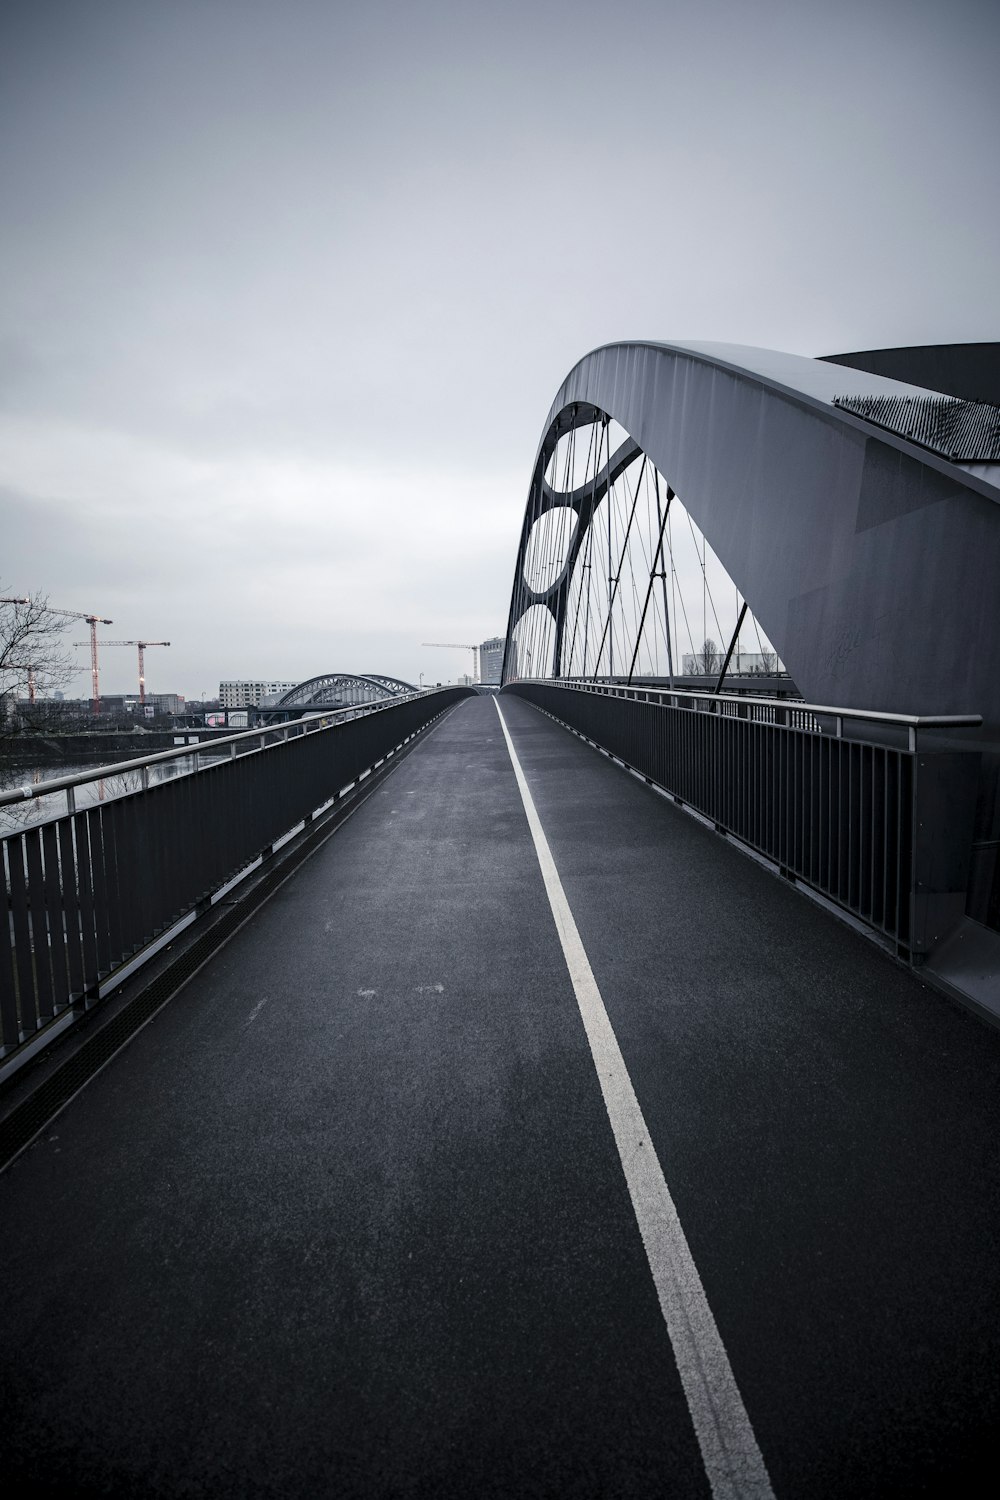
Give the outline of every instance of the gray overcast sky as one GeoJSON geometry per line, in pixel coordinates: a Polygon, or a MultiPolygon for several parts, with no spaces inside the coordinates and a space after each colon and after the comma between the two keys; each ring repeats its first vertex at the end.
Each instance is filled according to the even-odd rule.
{"type": "MultiPolygon", "coordinates": [[[[293,0],[7,0],[0,21],[0,578],[15,591],[43,589],[54,604],[113,616],[105,635],[172,640],[146,662],[151,688],[198,696],[229,676],[300,678],[331,668],[451,678],[468,667],[466,654],[420,650],[422,640],[473,641],[504,631],[517,534],[540,427],[561,378],[585,351],[616,338],[717,338],[810,354],[885,345],[999,338],[1000,7],[981,0],[715,0],[353,3],[293,0]]],[[[134,687],[133,652],[109,649],[101,662],[106,692],[134,687]]]]}

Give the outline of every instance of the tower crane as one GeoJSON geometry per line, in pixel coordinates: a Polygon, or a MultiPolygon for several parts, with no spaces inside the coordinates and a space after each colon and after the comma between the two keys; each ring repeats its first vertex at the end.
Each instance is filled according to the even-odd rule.
{"type": "Polygon", "coordinates": [[[430,643],[424,642],[423,646],[447,649],[469,649],[472,653],[472,682],[479,682],[480,678],[479,667],[479,645],[467,643],[430,643]]]}
{"type": "MultiPolygon", "coordinates": [[[[171,643],[167,641],[153,641],[139,640],[117,641],[102,640],[99,644],[104,647],[133,646],[138,647],[139,699],[141,707],[145,705],[145,684],[144,653],[147,648],[153,646],[162,646],[169,647],[171,643]]],[[[76,641],[75,645],[82,645],[87,643],[76,641]]]]}
{"type": "Polygon", "coordinates": [[[49,607],[49,613],[69,618],[83,619],[90,627],[91,668],[92,688],[92,714],[96,717],[100,712],[98,645],[96,631],[97,623],[111,624],[113,620],[90,613],[49,607]]]}
{"type": "MultiPolygon", "coordinates": [[[[111,619],[86,612],[74,611],[45,606],[46,610],[50,614],[68,618],[77,618],[85,620],[90,627],[90,632],[92,691],[92,713],[96,716],[100,711],[98,657],[98,646],[96,634],[97,623],[114,623],[111,619]]],[[[28,677],[29,701],[35,702],[34,666],[29,666],[28,677]]],[[[18,604],[31,603],[29,599],[20,598],[0,600],[0,602],[8,602],[18,604]]]]}

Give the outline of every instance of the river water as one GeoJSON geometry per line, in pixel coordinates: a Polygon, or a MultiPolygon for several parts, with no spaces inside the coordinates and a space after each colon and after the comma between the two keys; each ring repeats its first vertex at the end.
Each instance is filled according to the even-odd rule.
{"type": "MultiPolygon", "coordinates": [[[[64,814],[67,810],[66,793],[62,791],[0,807],[0,836],[22,828],[33,826],[64,814]]],[[[50,763],[43,766],[0,764],[0,793],[26,786],[34,787],[60,777],[101,770],[101,762],[78,761],[71,763],[50,763]]],[[[141,774],[138,769],[96,779],[75,788],[75,801],[78,809],[120,797],[141,788],[141,774]]],[[[150,783],[154,784],[188,774],[216,760],[227,758],[228,750],[215,754],[202,749],[197,761],[194,755],[179,756],[175,759],[156,763],[149,767],[150,783]]]]}

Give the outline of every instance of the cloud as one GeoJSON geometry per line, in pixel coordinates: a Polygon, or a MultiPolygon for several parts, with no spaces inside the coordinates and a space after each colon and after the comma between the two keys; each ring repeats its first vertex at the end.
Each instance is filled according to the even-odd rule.
{"type": "Polygon", "coordinates": [[[420,639],[477,639],[503,628],[528,477],[545,412],[564,374],[588,348],[623,337],[714,338],[805,352],[990,337],[1000,225],[995,179],[997,17],[969,0],[949,5],[774,0],[758,5],[629,0],[613,13],[588,1],[488,8],[455,3],[343,5],[320,3],[31,4],[17,0],[6,9],[0,67],[0,184],[7,220],[0,252],[5,575],[68,605],[110,611],[123,632],[170,636],[172,686],[192,693],[222,674],[272,675],[359,666],[416,676],[420,639]]]}

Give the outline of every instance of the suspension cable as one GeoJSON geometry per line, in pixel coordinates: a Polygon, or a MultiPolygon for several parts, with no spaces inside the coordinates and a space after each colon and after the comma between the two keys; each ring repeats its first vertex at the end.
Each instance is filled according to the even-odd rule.
{"type": "MultiPolygon", "coordinates": [[[[631,685],[650,599],[652,595],[656,574],[652,568],[649,575],[649,581],[633,654],[627,682],[631,685]]],[[[660,520],[658,544],[658,550],[662,549],[663,533],[670,507],[670,502],[673,497],[673,491],[668,487],[667,505],[660,520]]],[[[657,482],[657,501],[659,514],[659,491],[657,482]]]]}
{"type": "MultiPolygon", "coordinates": [[[[575,588],[576,595],[573,628],[568,659],[569,675],[573,674],[576,642],[584,583],[589,562],[580,558],[589,558],[593,527],[588,520],[586,536],[577,553],[577,562],[568,586],[570,596],[575,588]]],[[[589,477],[591,483],[590,514],[592,518],[599,462],[599,423],[595,420],[591,425],[584,482],[584,487],[589,477]],[[591,461],[594,466],[591,476],[591,461]]],[[[565,668],[566,662],[565,654],[561,649],[560,660],[558,664],[559,675],[567,675],[565,668]]],[[[576,521],[579,526],[579,514],[576,521]]]]}
{"type": "Polygon", "coordinates": [[[667,530],[667,541],[671,561],[672,589],[674,600],[675,618],[676,622],[676,601],[679,594],[682,615],[689,639],[692,655],[696,655],[696,651],[685,605],[683,590],[679,589],[677,584],[675,555],[672,544],[672,522],[669,522],[667,530]]]}
{"type": "MultiPolygon", "coordinates": [[[[614,586],[609,602],[608,617],[605,624],[605,631],[598,650],[597,663],[599,669],[605,636],[609,636],[612,626],[612,613],[615,600],[618,594],[622,567],[624,566],[629,537],[639,497],[641,482],[647,460],[643,454],[642,466],[626,529],[617,572],[614,578],[614,586]]],[[[611,642],[609,638],[609,676],[613,676],[613,658],[611,654],[611,642]]],[[[627,476],[622,475],[626,482],[627,489],[627,476]]]]}

